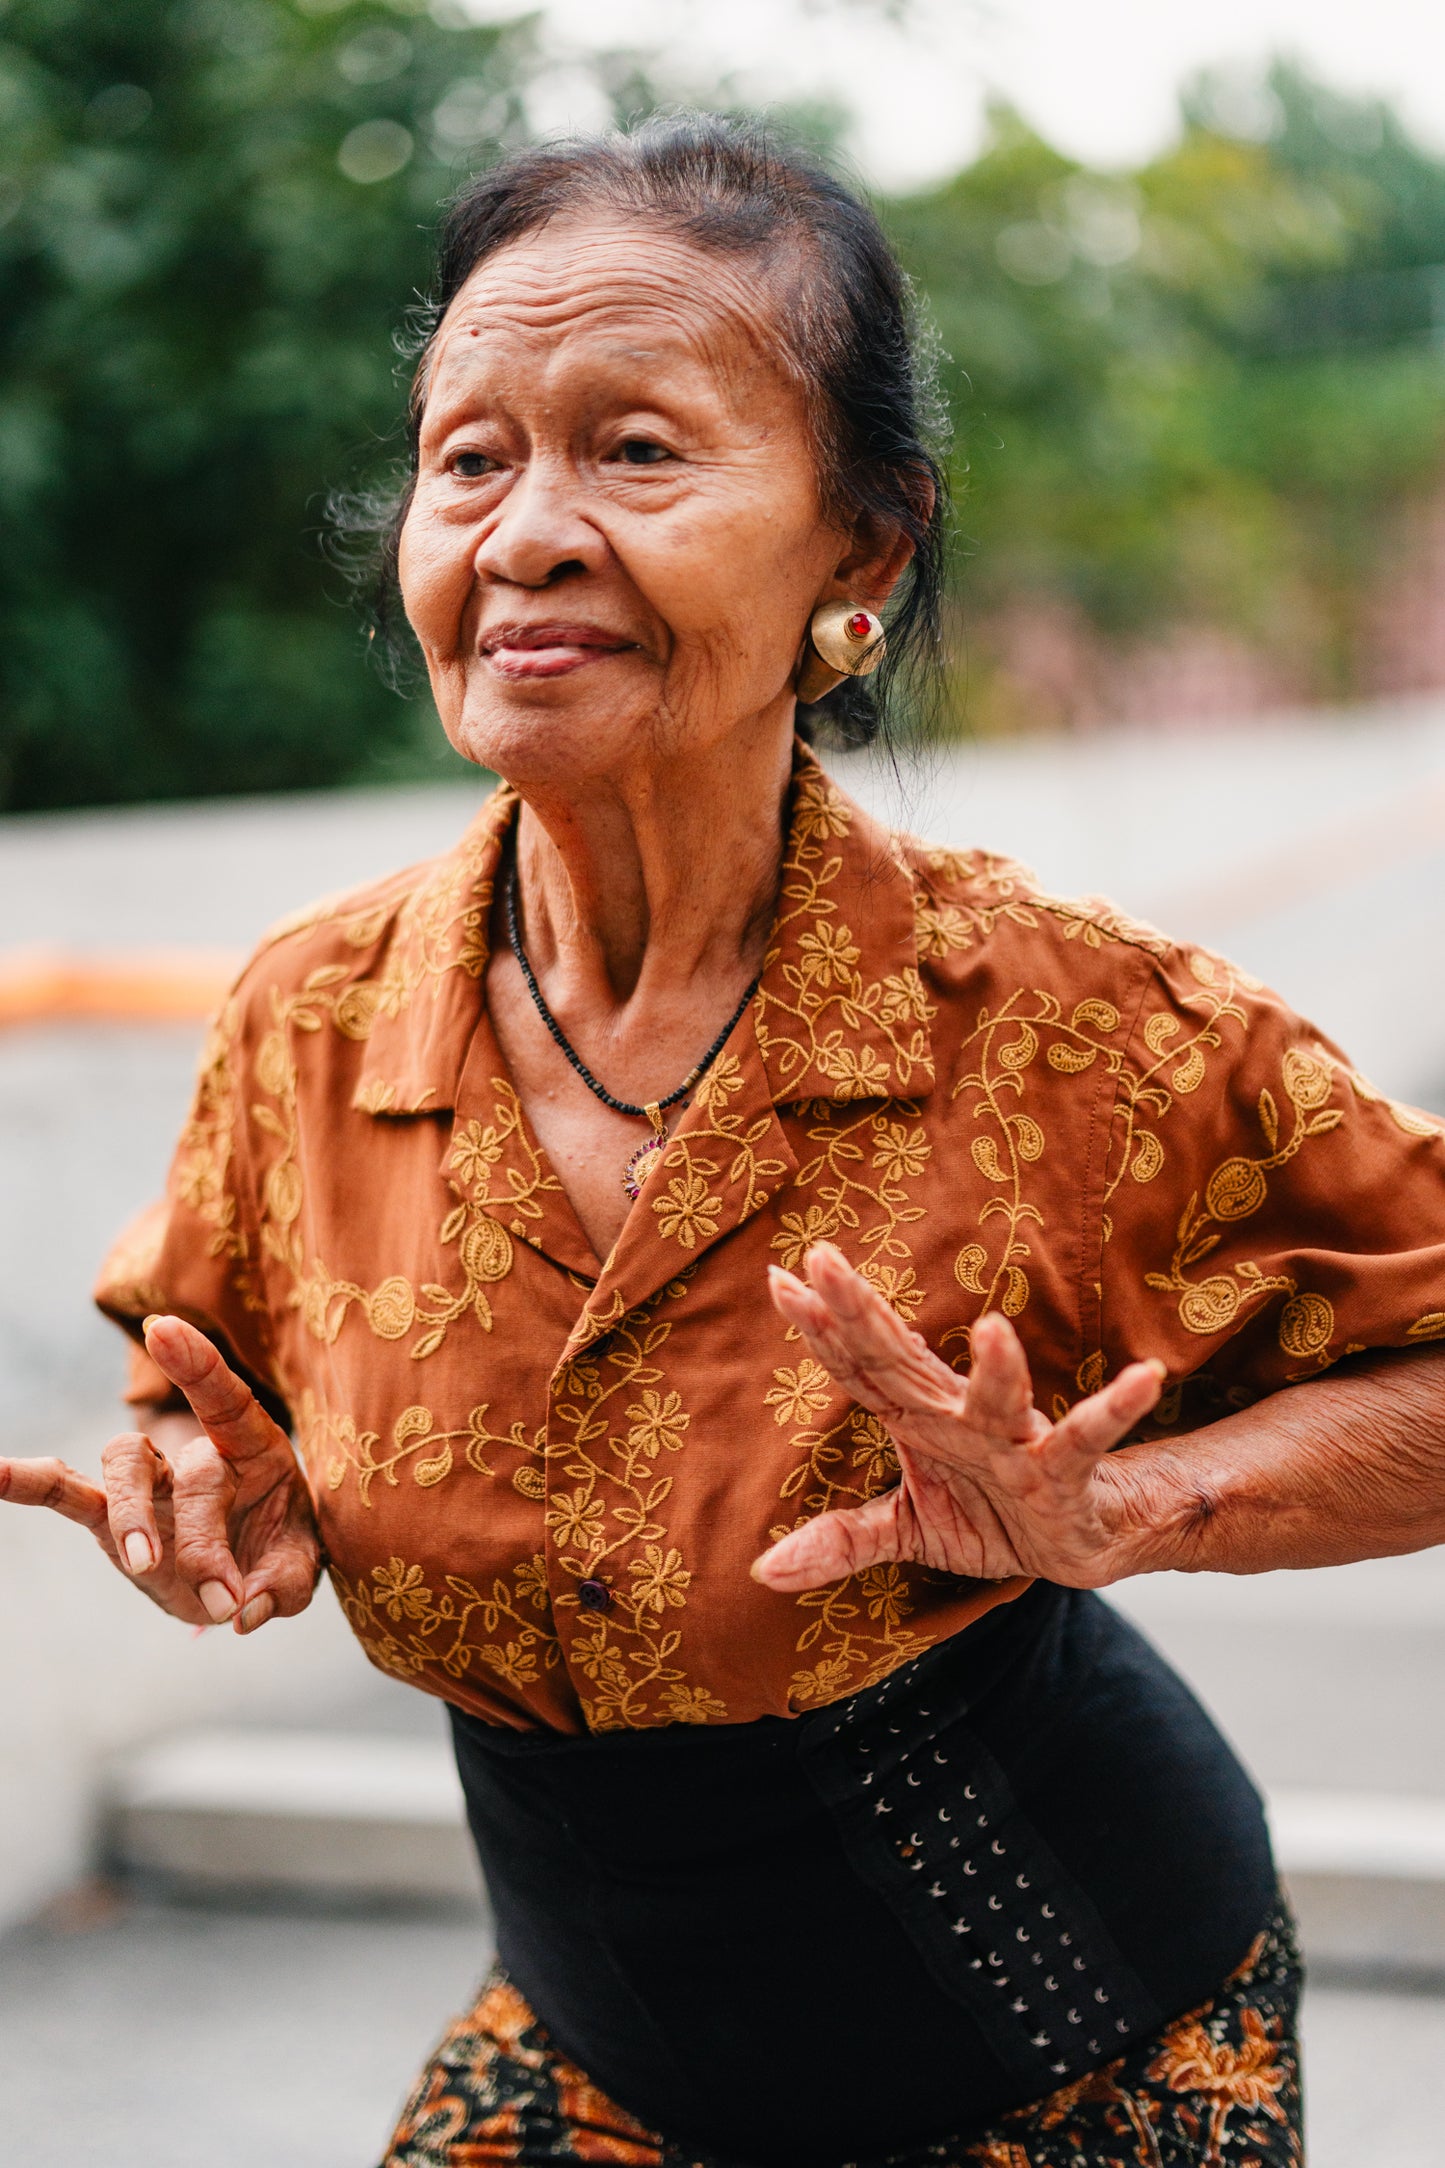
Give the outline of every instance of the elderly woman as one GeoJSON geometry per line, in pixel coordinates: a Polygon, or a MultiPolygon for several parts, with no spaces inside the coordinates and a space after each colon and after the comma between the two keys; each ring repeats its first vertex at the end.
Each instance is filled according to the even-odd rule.
{"type": "Polygon", "coordinates": [[[607,2160],[670,2168],[1297,2162],[1296,1960],[1254,1788],[1182,1684],[1094,1592],[1131,1574],[1311,1567],[1424,1546],[1445,1529],[1445,1263],[1445,1154],[1436,1124],[1390,1103],[1256,981],[1105,906],[1047,896],[1017,864],[885,834],[829,780],[798,736],[798,705],[861,735],[888,613],[886,678],[934,633],[942,512],[898,271],[870,213],[814,165],[715,121],[688,119],[512,158],[463,194],[447,223],[391,560],[451,743],[506,779],[453,851],[279,927],[251,960],[214,1028],[164,1211],[111,1259],[100,1299],[136,1336],[141,1428],[107,1447],[104,1490],[55,1464],[7,1464],[7,1495],[67,1513],[164,1609],[248,1632],[307,1605],[322,1561],[368,1656],[448,1704],[470,1816],[497,1915],[499,1965],[419,2080],[385,2156],[390,2168],[607,2160]]]}

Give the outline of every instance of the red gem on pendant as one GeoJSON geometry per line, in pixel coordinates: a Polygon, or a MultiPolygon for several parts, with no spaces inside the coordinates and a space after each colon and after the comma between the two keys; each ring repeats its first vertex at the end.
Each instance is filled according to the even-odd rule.
{"type": "Polygon", "coordinates": [[[663,1134],[654,1134],[637,1147],[626,1163],[622,1178],[624,1191],[631,1201],[636,1201],[651,1169],[653,1158],[665,1147],[667,1140],[663,1134]]]}
{"type": "Polygon", "coordinates": [[[845,630],[849,638],[855,641],[862,641],[868,637],[872,628],[872,621],[867,613],[859,611],[850,616],[845,622],[845,630]]]}

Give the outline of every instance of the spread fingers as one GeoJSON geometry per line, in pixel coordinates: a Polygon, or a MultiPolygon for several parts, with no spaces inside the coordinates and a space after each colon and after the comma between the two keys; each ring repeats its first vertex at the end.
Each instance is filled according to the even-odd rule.
{"type": "Polygon", "coordinates": [[[1131,1364],[1097,1393],[1075,1406],[1057,1425],[1045,1444],[1045,1459],[1060,1467],[1067,1459],[1088,1464],[1100,1460],[1132,1430],[1157,1404],[1166,1374],[1163,1364],[1152,1359],[1131,1364]]]}
{"type": "Polygon", "coordinates": [[[904,1412],[956,1416],[961,1412],[964,1394],[959,1379],[898,1316],[880,1294],[829,1244],[818,1244],[807,1254],[808,1286],[773,1267],[770,1274],[774,1300],[780,1311],[805,1332],[837,1383],[878,1413],[904,1412]]]}
{"type": "Polygon", "coordinates": [[[860,1572],[879,1561],[895,1559],[900,1555],[900,1492],[895,1488],[876,1497],[863,1506],[822,1514],[789,1533],[756,1560],[750,1569],[753,1580],[785,1594],[819,1587],[860,1572]]]}
{"type": "Polygon", "coordinates": [[[132,1575],[140,1576],[154,1570],[161,1562],[163,1550],[154,1508],[155,1498],[168,1496],[172,1485],[170,1465],[148,1437],[139,1433],[124,1433],[108,1441],[102,1456],[110,1533],[118,1559],[132,1575]]]}
{"type": "Polygon", "coordinates": [[[280,1432],[247,1385],[232,1371],[211,1341],[190,1324],[175,1316],[153,1316],[145,1321],[145,1347],[170,1382],[181,1390],[212,1441],[228,1459],[244,1460],[273,1447],[280,1432]]]}
{"type": "Polygon", "coordinates": [[[240,1607],[234,1623],[237,1633],[250,1633],[273,1618],[294,1617],[307,1608],[314,1594],[320,1563],[316,1542],[300,1530],[285,1532],[276,1539],[261,1565],[246,1577],[240,1607]]]}
{"type": "Polygon", "coordinates": [[[235,1490],[235,1479],[225,1457],[206,1436],[193,1438],[176,1453],[173,1472],[174,1557],[177,1576],[193,1589],[211,1621],[220,1623],[234,1616],[242,1602],[244,1582],[228,1541],[228,1514],[235,1490]]]}
{"type": "Polygon", "coordinates": [[[107,1522],[106,1492],[56,1457],[29,1459],[0,1458],[0,1499],[19,1505],[44,1507],[100,1536],[107,1522]]]}
{"type": "Polygon", "coordinates": [[[970,1366],[967,1383],[967,1411],[970,1426],[993,1438],[1017,1443],[1034,1442],[1040,1427],[1027,1359],[1016,1332],[1006,1319],[994,1311],[978,1318],[970,1334],[970,1366]]]}

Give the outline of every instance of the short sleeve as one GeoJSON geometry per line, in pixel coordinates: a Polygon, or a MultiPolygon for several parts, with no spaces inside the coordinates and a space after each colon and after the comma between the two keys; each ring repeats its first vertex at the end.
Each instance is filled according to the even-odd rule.
{"type": "MultiPolygon", "coordinates": [[[[1099,1350],[1088,1385],[1142,1356],[1162,1358],[1192,1420],[1200,1420],[1314,1375],[1347,1354],[1445,1339],[1445,1128],[1431,1117],[1390,1101],[1355,1070],[1340,1050],[1259,983],[1211,954],[1170,949],[1149,975],[1119,1074],[1102,1200],[1099,1282],[1099,1350]]],[[[1163,1420],[1182,1419],[1177,1390],[1164,1402],[1163,1420]]]]}
{"type": "Polygon", "coordinates": [[[184,1317],[208,1336],[280,1420],[289,1420],[275,1367],[245,1158],[245,1124],[239,1120],[243,1093],[240,1001],[233,995],[208,1031],[192,1102],[172,1161],[165,1198],[149,1207],[118,1238],[103,1263],[93,1294],[100,1308],[135,1340],[126,1400],[171,1402],[177,1397],[139,1343],[143,1318],[159,1310],[184,1317]]]}

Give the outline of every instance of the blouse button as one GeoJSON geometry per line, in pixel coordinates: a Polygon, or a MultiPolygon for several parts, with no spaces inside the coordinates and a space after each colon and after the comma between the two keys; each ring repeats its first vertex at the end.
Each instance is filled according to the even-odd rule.
{"type": "Polygon", "coordinates": [[[589,1577],[581,1581],[578,1588],[578,1603],[583,1610],[596,1612],[610,1609],[613,1600],[611,1591],[601,1579],[589,1577]]]}

